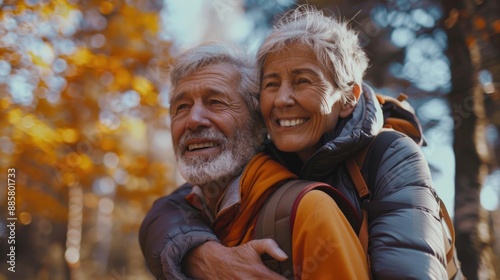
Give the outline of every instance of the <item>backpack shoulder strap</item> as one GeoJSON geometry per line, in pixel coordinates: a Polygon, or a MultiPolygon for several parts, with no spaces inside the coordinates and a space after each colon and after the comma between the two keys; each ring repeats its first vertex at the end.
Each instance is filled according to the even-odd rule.
{"type": "Polygon", "coordinates": [[[393,130],[387,129],[389,130],[383,130],[374,138],[369,146],[366,154],[365,159],[360,167],[362,173],[366,179],[368,186],[375,186],[378,169],[382,160],[384,154],[393,142],[400,138],[405,136],[401,133],[393,130]]]}
{"type": "Polygon", "coordinates": [[[350,158],[346,160],[346,166],[356,188],[362,207],[362,221],[360,229],[358,233],[359,240],[369,261],[368,246],[369,239],[368,220],[368,212],[372,213],[369,209],[365,209],[366,204],[365,201],[369,201],[371,197],[369,186],[374,186],[379,165],[381,161],[383,154],[387,149],[397,138],[402,137],[402,135],[398,133],[389,133],[393,130],[386,130],[384,129],[374,138],[370,144],[357,154],[354,158],[350,158]],[[368,170],[363,174],[362,175],[362,170],[368,170]]]}
{"type": "Polygon", "coordinates": [[[261,208],[259,212],[254,231],[254,239],[258,239],[269,238],[275,240],[279,246],[289,257],[286,261],[279,262],[267,255],[263,257],[264,264],[274,271],[279,271],[293,277],[293,266],[291,254],[292,250],[292,243],[290,225],[290,215],[295,200],[303,189],[308,186],[308,182],[297,180],[290,180],[278,187],[268,198],[261,208]]]}
{"type": "Polygon", "coordinates": [[[254,230],[254,239],[270,238],[275,240],[279,246],[289,257],[286,261],[279,262],[267,255],[263,256],[264,263],[272,270],[280,273],[289,279],[293,279],[294,275],[292,256],[292,234],[294,223],[296,210],[301,199],[306,193],[312,190],[320,190],[325,192],[331,196],[335,201],[346,217],[351,224],[357,227],[361,227],[361,219],[357,214],[352,205],[338,190],[325,183],[300,180],[291,180],[284,183],[275,190],[267,199],[261,208],[258,215],[254,230]]]}
{"type": "MultiPolygon", "coordinates": [[[[365,198],[369,200],[370,191],[369,186],[375,186],[378,169],[384,153],[395,140],[404,136],[402,133],[390,133],[391,130],[382,130],[375,138],[368,147],[363,150],[353,159],[348,159],[346,163],[349,172],[357,189],[361,199],[365,198]],[[365,178],[368,183],[365,182],[365,178]]],[[[447,271],[450,279],[464,279],[457,256],[455,248],[455,234],[452,221],[444,204],[438,196],[438,201],[440,208],[439,214],[441,221],[445,223],[450,235],[450,240],[446,235],[444,227],[443,230],[446,253],[447,271]]],[[[404,203],[375,201],[367,202],[362,202],[364,214],[368,212],[372,218],[391,210],[405,208],[413,208],[413,206],[404,203]]],[[[365,242],[367,245],[368,239],[367,229],[363,227],[360,236],[361,243],[365,242]],[[364,234],[363,230],[367,231],[364,234]]],[[[367,216],[363,216],[363,226],[365,225],[367,216]]]]}
{"type": "Polygon", "coordinates": [[[347,169],[356,188],[360,199],[363,200],[370,199],[370,186],[374,186],[376,182],[376,177],[383,154],[396,139],[403,137],[402,134],[390,129],[383,129],[371,142],[371,143],[357,154],[354,158],[350,158],[346,160],[347,169]]]}

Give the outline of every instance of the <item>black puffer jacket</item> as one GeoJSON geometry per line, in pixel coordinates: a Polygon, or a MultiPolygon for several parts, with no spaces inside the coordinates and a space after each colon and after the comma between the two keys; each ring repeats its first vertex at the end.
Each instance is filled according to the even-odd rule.
{"type": "MultiPolygon", "coordinates": [[[[447,279],[445,253],[439,216],[439,205],[433,188],[429,169],[419,147],[409,137],[401,137],[394,141],[383,154],[376,177],[374,186],[370,186],[373,201],[387,201],[398,202],[413,206],[395,210],[370,218],[369,229],[369,253],[373,279],[447,279]]],[[[339,189],[360,210],[360,206],[354,186],[345,167],[345,159],[352,157],[369,144],[376,134],[380,131],[383,121],[381,110],[371,88],[364,86],[364,92],[350,118],[341,120],[333,131],[324,135],[322,141],[322,146],[303,166],[296,154],[279,152],[271,143],[265,150],[277,160],[304,179],[326,182],[339,189]]],[[[140,235],[141,247],[150,268],[157,278],[163,277],[161,273],[169,279],[181,279],[180,262],[184,254],[191,248],[207,240],[217,239],[203,221],[195,221],[197,214],[186,215],[186,209],[178,205],[187,204],[180,195],[158,199],[142,225],[140,235]],[[186,219],[179,219],[180,215],[186,219]]]]}

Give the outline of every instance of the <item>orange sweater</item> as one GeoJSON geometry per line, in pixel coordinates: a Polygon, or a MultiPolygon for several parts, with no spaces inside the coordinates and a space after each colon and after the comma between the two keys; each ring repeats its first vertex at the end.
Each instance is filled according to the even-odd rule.
{"type": "MultiPolygon", "coordinates": [[[[294,273],[301,279],[369,279],[369,271],[367,262],[359,240],[341,211],[331,197],[322,191],[311,191],[304,196],[300,202],[297,211],[292,236],[294,273]]],[[[274,190],[273,186],[280,181],[297,178],[296,176],[274,161],[266,154],[260,153],[253,158],[244,170],[240,182],[240,201],[218,212],[212,224],[213,229],[223,245],[228,246],[235,246],[246,243],[253,239],[253,232],[258,212],[268,195],[274,190]]],[[[196,206],[193,193],[187,199],[196,206]]]]}

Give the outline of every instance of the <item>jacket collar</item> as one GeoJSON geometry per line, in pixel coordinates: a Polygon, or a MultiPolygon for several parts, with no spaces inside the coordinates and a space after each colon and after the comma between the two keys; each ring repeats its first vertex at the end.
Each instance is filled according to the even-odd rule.
{"type": "Polygon", "coordinates": [[[186,196],[186,199],[196,208],[201,211],[203,216],[211,223],[213,223],[218,215],[226,209],[229,209],[234,206],[240,203],[241,199],[240,192],[240,185],[241,173],[239,176],[232,180],[232,182],[228,185],[216,206],[217,211],[215,215],[209,210],[208,203],[205,197],[201,188],[197,185],[193,186],[191,193],[186,196]]]}

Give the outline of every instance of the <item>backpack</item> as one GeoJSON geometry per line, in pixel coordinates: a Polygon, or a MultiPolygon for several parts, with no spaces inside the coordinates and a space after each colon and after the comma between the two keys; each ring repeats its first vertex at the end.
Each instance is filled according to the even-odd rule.
{"type": "MultiPolygon", "coordinates": [[[[302,180],[291,180],[284,183],[274,192],[269,196],[259,212],[254,231],[254,239],[270,238],[275,240],[283,251],[290,257],[283,262],[279,262],[267,255],[263,255],[263,262],[271,269],[290,279],[294,278],[292,255],[292,233],[295,214],[294,213],[302,197],[311,190],[322,190],[331,196],[338,205],[355,231],[368,259],[368,216],[373,217],[395,209],[410,208],[415,207],[403,203],[391,202],[369,201],[370,193],[369,186],[374,186],[379,164],[385,151],[395,140],[406,135],[411,138],[420,146],[425,145],[422,129],[419,121],[409,103],[405,102],[406,96],[401,94],[397,99],[377,94],[377,98],[382,108],[384,117],[384,129],[372,140],[370,144],[354,157],[346,160],[347,169],[358,192],[362,209],[362,217],[360,217],[351,202],[341,193],[333,187],[325,183],[302,180]]],[[[453,224],[444,203],[438,198],[440,209],[439,215],[443,229],[443,241],[445,245],[448,278],[455,280],[465,279],[461,271],[455,248],[455,234],[453,224]]]]}

